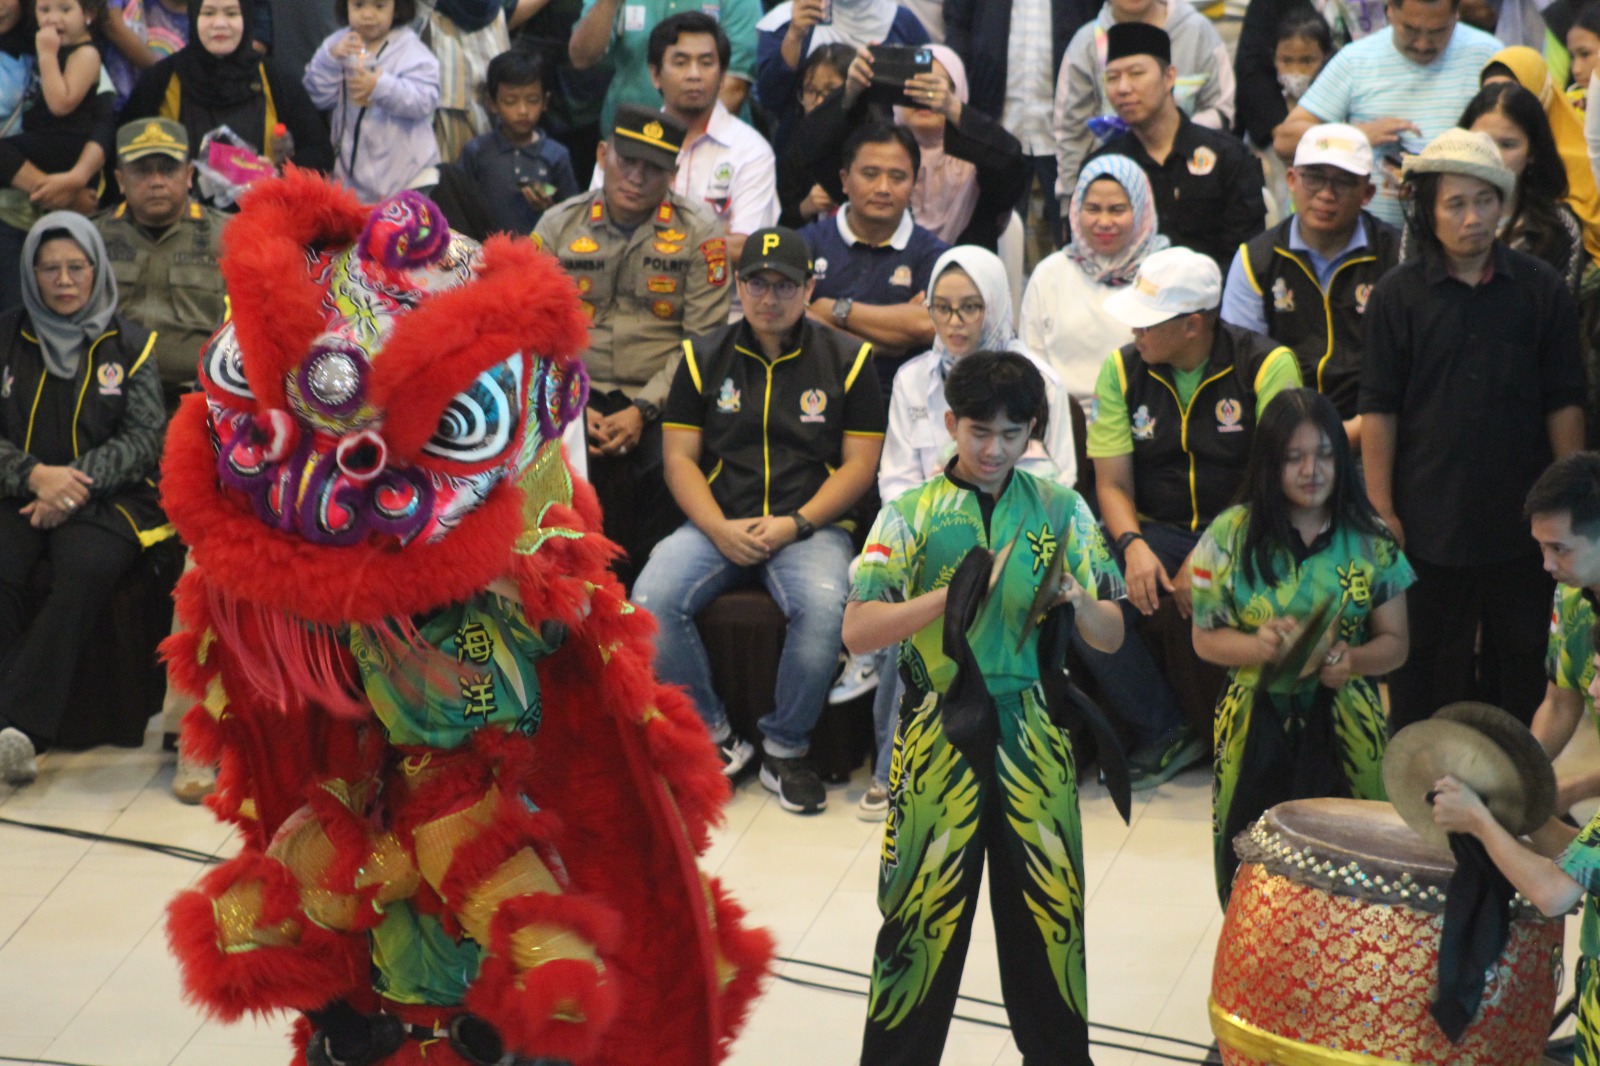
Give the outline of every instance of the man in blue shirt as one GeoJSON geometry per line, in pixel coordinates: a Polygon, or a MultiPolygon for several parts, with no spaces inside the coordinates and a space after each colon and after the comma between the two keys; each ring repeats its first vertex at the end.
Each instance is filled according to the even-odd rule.
{"type": "Polygon", "coordinates": [[[912,134],[904,127],[875,123],[861,127],[847,139],[841,154],[841,178],[847,202],[832,216],[819,218],[800,231],[814,260],[816,288],[808,313],[819,322],[853,333],[874,345],[878,375],[887,393],[895,370],[910,356],[927,348],[933,340],[933,325],[925,304],[933,265],[948,246],[930,231],[914,223],[908,208],[920,163],[920,152],[912,134]]]}

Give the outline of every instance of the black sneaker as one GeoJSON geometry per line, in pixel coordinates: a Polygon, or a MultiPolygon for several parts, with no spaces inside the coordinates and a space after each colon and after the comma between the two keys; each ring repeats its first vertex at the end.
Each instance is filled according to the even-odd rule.
{"type": "Polygon", "coordinates": [[[776,795],[781,808],[794,813],[818,813],[826,808],[826,791],[819,776],[806,757],[786,758],[764,755],[760,772],[761,784],[776,795]]]}
{"type": "Polygon", "coordinates": [[[755,756],[755,749],[750,742],[731,733],[726,739],[717,743],[718,754],[722,763],[722,771],[725,777],[735,778],[745,769],[755,756]]]}
{"type": "Polygon", "coordinates": [[[1133,752],[1127,759],[1131,791],[1148,790],[1166,782],[1182,771],[1205,760],[1209,753],[1207,746],[1187,725],[1172,731],[1161,739],[1133,752]]]}

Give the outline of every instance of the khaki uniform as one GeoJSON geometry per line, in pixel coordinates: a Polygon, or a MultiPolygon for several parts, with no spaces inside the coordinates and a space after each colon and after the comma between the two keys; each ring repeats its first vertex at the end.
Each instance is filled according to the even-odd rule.
{"type": "Polygon", "coordinates": [[[594,394],[620,390],[630,399],[643,399],[659,409],[664,406],[685,337],[708,334],[727,324],[733,285],[721,226],[708,211],[669,192],[652,218],[629,235],[607,219],[603,190],[595,190],[548,209],[534,231],[534,239],[558,258],[575,281],[591,322],[590,347],[584,355],[594,394]]]}
{"type": "Polygon", "coordinates": [[[227,317],[227,301],[220,268],[221,234],[228,217],[191,200],[177,223],[155,238],[135,223],[125,203],[94,218],[103,238],[118,287],[120,312],[157,334],[156,357],[169,409],[182,389],[196,379],[200,348],[227,317]]]}

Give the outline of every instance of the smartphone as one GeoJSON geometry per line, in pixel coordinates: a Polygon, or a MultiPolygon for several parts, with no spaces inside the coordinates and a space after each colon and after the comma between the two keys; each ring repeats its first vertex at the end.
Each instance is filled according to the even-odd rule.
{"type": "Polygon", "coordinates": [[[873,97],[878,100],[909,107],[921,107],[923,103],[913,99],[905,93],[904,85],[912,76],[933,72],[933,54],[927,46],[909,45],[875,45],[870,48],[873,68],[873,97]]]}
{"type": "Polygon", "coordinates": [[[821,0],[821,14],[816,25],[833,25],[833,0],[821,0]]]}

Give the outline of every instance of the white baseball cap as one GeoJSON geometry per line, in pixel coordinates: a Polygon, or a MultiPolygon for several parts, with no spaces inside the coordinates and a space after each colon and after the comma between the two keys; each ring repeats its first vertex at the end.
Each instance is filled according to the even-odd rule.
{"type": "Polygon", "coordinates": [[[1171,247],[1153,254],[1144,260],[1132,285],[1108,297],[1103,305],[1107,313],[1130,328],[1148,328],[1181,315],[1209,311],[1220,306],[1222,290],[1222,277],[1219,266],[1209,257],[1183,247],[1171,247]]]}
{"type": "Polygon", "coordinates": [[[1373,152],[1369,140],[1361,130],[1351,125],[1339,123],[1329,123],[1312,126],[1303,135],[1296,149],[1293,164],[1296,168],[1314,165],[1328,165],[1358,176],[1369,176],[1373,169],[1373,152]]]}

